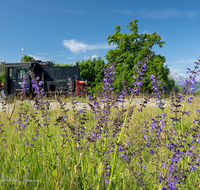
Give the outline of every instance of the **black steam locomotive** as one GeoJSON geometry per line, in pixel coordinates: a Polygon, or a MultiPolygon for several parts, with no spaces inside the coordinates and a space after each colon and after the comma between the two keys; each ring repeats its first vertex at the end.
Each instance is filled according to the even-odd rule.
{"type": "MultiPolygon", "coordinates": [[[[26,93],[29,94],[33,93],[33,90],[31,84],[31,78],[27,71],[31,70],[34,73],[36,77],[39,76],[41,81],[43,81],[43,85],[44,91],[46,94],[51,93],[61,93],[65,92],[70,89],[75,92],[78,96],[82,95],[82,90],[83,92],[84,87],[90,85],[85,81],[80,81],[80,68],[77,61],[76,66],[60,67],[54,67],[53,63],[49,62],[50,61],[45,62],[39,61],[41,60],[37,60],[32,62],[10,63],[5,64],[5,77],[4,88],[3,88],[5,96],[8,96],[12,94],[17,94],[23,91],[21,86],[24,78],[26,75],[27,79],[26,81],[28,85],[26,93]]],[[[1,93],[1,98],[2,96],[2,91],[1,93]]]]}

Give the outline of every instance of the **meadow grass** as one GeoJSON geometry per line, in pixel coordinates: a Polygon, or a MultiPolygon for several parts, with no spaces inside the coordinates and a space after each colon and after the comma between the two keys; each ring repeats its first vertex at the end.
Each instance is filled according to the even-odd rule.
{"type": "MultiPolygon", "coordinates": [[[[76,97],[72,96],[70,100],[73,106],[70,110],[66,109],[65,99],[57,99],[61,107],[52,109],[49,108],[49,101],[43,99],[40,89],[37,92],[38,96],[35,97],[35,104],[32,106],[22,100],[20,104],[15,104],[12,112],[8,113],[3,102],[3,112],[0,113],[0,134],[1,138],[0,147],[0,183],[2,189],[117,189],[196,189],[200,188],[199,168],[200,158],[199,159],[200,123],[199,114],[200,96],[190,95],[194,99],[188,99],[189,94],[182,95],[175,93],[171,93],[171,97],[165,100],[172,101],[172,105],[140,107],[141,105],[133,106],[129,104],[125,107],[120,105],[120,100],[125,98],[125,91],[116,95],[109,93],[113,89],[108,89],[109,85],[106,85],[107,89],[101,98],[97,99],[90,94],[87,101],[91,108],[89,111],[84,107],[80,110],[76,110],[77,102],[76,97]],[[99,105],[104,104],[103,108],[99,105]]],[[[107,66],[113,76],[113,68],[107,66]]],[[[38,84],[35,78],[33,83],[38,84]]],[[[144,101],[143,106],[147,105],[144,101]]]]}
{"type": "MultiPolygon", "coordinates": [[[[107,142],[112,138],[112,142],[118,141],[118,135],[114,138],[110,136],[105,139],[102,145],[100,140],[95,143],[90,142],[88,145],[86,139],[82,139],[77,142],[71,138],[73,135],[69,129],[66,129],[67,138],[62,136],[63,131],[59,125],[55,125],[57,120],[62,113],[62,109],[56,108],[48,111],[48,117],[50,117],[50,121],[48,125],[49,129],[48,133],[53,136],[49,138],[46,130],[37,129],[37,124],[36,119],[39,123],[43,123],[43,118],[41,113],[37,113],[37,118],[31,119],[31,113],[34,113],[34,108],[28,104],[16,107],[10,120],[4,120],[7,116],[1,112],[1,119],[3,134],[5,141],[1,143],[0,167],[1,175],[1,185],[3,189],[68,189],[71,185],[71,189],[106,189],[108,185],[104,184],[104,178],[100,177],[103,172],[104,159],[105,159],[104,153],[107,149],[107,142]],[[28,125],[25,129],[17,130],[14,125],[9,121],[18,121],[20,111],[27,114],[30,120],[28,125]],[[36,130],[40,131],[39,135],[35,136],[36,130]],[[36,141],[31,137],[38,137],[36,141]],[[8,147],[5,150],[4,146],[8,147]]],[[[112,188],[127,189],[140,189],[138,175],[134,176],[132,172],[142,173],[145,172],[145,175],[140,177],[142,181],[146,181],[148,189],[157,189],[159,184],[159,171],[163,171],[161,166],[162,160],[168,160],[167,156],[168,150],[161,146],[157,151],[155,155],[151,155],[148,147],[144,144],[143,133],[142,131],[147,129],[140,125],[145,121],[151,123],[151,118],[155,118],[157,115],[162,113],[158,107],[152,106],[142,112],[134,111],[129,120],[128,127],[124,130],[121,142],[122,145],[129,141],[130,147],[128,152],[133,153],[137,150],[142,149],[140,154],[136,155],[129,164],[123,162],[119,153],[117,154],[115,170],[118,171],[122,168],[120,172],[116,177],[112,188]],[[145,168],[140,168],[138,163],[135,162],[142,159],[142,164],[145,168]],[[128,168],[130,166],[135,169],[131,172],[128,168]]],[[[195,110],[199,108],[200,102],[200,97],[194,97],[193,104],[188,104],[186,109],[193,110],[190,117],[184,117],[185,130],[190,129],[192,123],[196,117],[195,110]]],[[[189,175],[181,189],[194,188],[198,188],[199,182],[199,178],[196,171],[189,175]]],[[[86,115],[89,119],[85,126],[88,132],[92,127],[96,126],[97,122],[92,112],[88,112],[86,115]]],[[[73,111],[71,110],[66,113],[67,122],[75,125],[79,125],[80,119],[74,120],[73,111]]],[[[163,111],[169,116],[171,115],[170,106],[166,106],[163,111]]],[[[166,130],[170,129],[171,120],[167,117],[166,130]]],[[[152,143],[156,144],[156,139],[150,132],[149,135],[153,138],[152,143]]],[[[164,139],[160,143],[163,145],[169,142],[164,139]]],[[[114,117],[115,113],[114,107],[111,116],[114,117]]],[[[136,110],[140,107],[138,106],[134,108],[136,110]]],[[[26,120],[26,116],[22,119],[26,120]]],[[[109,161],[112,163],[112,159],[109,161]]]]}

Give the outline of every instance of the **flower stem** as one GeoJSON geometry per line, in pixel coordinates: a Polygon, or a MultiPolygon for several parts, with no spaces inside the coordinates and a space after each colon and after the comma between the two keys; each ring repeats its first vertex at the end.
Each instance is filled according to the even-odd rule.
{"type": "MultiPolygon", "coordinates": [[[[113,176],[114,172],[115,162],[117,153],[117,149],[118,147],[116,144],[115,151],[112,167],[111,174],[109,184],[108,190],[112,189],[111,188],[111,183],[113,176]]],[[[118,139],[118,142],[116,143],[119,143],[121,139],[121,137],[123,133],[123,132],[126,122],[129,110],[130,104],[131,103],[129,103],[125,118],[122,129],[120,133],[120,135],[118,139]]]]}

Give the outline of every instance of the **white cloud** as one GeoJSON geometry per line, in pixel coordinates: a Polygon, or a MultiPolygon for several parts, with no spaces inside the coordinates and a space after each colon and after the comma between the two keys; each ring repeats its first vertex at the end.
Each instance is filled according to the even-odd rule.
{"type": "Polygon", "coordinates": [[[169,67],[170,71],[174,73],[180,72],[184,70],[181,69],[176,69],[173,67],[169,67]]]}
{"type": "Polygon", "coordinates": [[[177,73],[182,76],[188,77],[188,74],[177,73]]]}
{"type": "Polygon", "coordinates": [[[178,65],[183,64],[191,64],[189,63],[194,64],[194,62],[197,62],[196,59],[191,59],[189,60],[180,60],[172,62],[165,62],[168,64],[180,64],[178,65]]]}
{"type": "Polygon", "coordinates": [[[149,34],[150,32],[146,30],[142,33],[144,34],[146,33],[149,34]]]}
{"type": "Polygon", "coordinates": [[[83,15],[83,13],[79,11],[69,10],[62,8],[60,8],[60,10],[73,14],[79,15],[83,15]]]}
{"type": "Polygon", "coordinates": [[[126,10],[114,10],[114,12],[120,13],[128,15],[136,15],[144,18],[159,19],[171,17],[184,17],[193,18],[198,16],[200,14],[196,11],[181,10],[170,8],[169,9],[163,10],[149,10],[145,9],[140,11],[126,10]]]}
{"type": "Polygon", "coordinates": [[[90,56],[84,57],[84,59],[91,59],[89,58],[93,59],[99,57],[97,55],[94,55],[90,56]]]}
{"type": "Polygon", "coordinates": [[[195,65],[195,61],[196,63],[197,61],[196,59],[184,60],[180,60],[182,59],[175,61],[171,62],[167,62],[165,63],[166,65],[170,64],[172,66],[170,67],[169,67],[172,73],[177,73],[183,76],[188,76],[188,74],[186,74],[186,72],[187,70],[185,69],[189,67],[192,71],[195,65]]]}
{"type": "Polygon", "coordinates": [[[106,43],[102,44],[98,44],[90,45],[80,42],[76,41],[78,40],[72,39],[70,40],[63,40],[63,43],[64,47],[68,48],[68,49],[74,53],[84,52],[84,53],[88,50],[93,50],[104,49],[108,49],[116,46],[110,46],[106,43]]]}
{"type": "Polygon", "coordinates": [[[128,15],[132,15],[133,13],[133,11],[131,10],[113,10],[113,12],[120,13],[128,15]]]}
{"type": "Polygon", "coordinates": [[[44,57],[40,56],[30,55],[28,56],[31,56],[36,60],[49,61],[49,58],[44,57]]]}
{"type": "Polygon", "coordinates": [[[36,53],[41,56],[42,55],[49,55],[46,53],[36,53]]]}
{"type": "Polygon", "coordinates": [[[171,73],[171,74],[176,73],[182,76],[189,76],[187,74],[183,74],[185,71],[185,69],[177,69],[173,67],[167,67],[170,69],[171,73]]]}
{"type": "Polygon", "coordinates": [[[75,59],[75,57],[69,57],[66,59],[75,59]]]}

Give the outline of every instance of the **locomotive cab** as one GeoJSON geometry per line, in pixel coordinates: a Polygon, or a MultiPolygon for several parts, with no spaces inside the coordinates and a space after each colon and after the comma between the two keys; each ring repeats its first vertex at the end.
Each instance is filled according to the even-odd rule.
{"type": "Polygon", "coordinates": [[[27,93],[30,93],[30,77],[28,73],[29,70],[31,70],[31,63],[10,63],[5,65],[5,77],[4,88],[4,92],[6,95],[20,93],[18,92],[22,92],[22,88],[21,86],[24,78],[27,77],[27,85],[28,83],[27,89],[27,93]]]}

